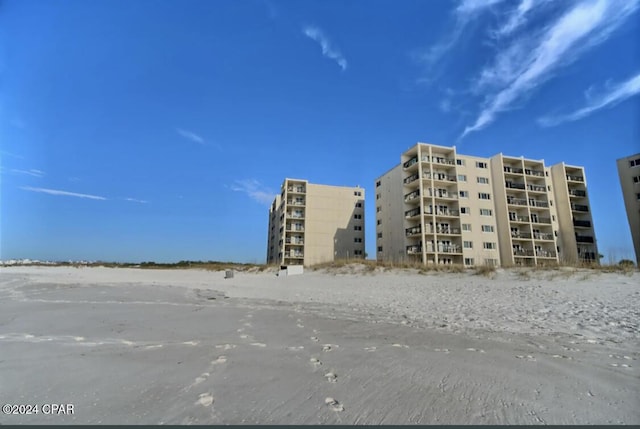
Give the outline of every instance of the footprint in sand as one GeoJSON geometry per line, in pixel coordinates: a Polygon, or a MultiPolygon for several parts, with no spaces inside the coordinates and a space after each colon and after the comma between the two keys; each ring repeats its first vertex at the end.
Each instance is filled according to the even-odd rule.
{"type": "Polygon", "coordinates": [[[304,328],[304,325],[303,325],[299,323],[296,325],[296,326],[300,328],[304,328]]]}
{"type": "Polygon", "coordinates": [[[194,383],[191,385],[193,386],[197,385],[205,381],[210,375],[210,373],[206,372],[205,372],[195,379],[194,383]]]}
{"type": "Polygon", "coordinates": [[[336,381],[337,383],[337,374],[336,374],[333,372],[329,372],[324,375],[324,376],[327,380],[327,381],[335,383],[336,381]]]}
{"type": "Polygon", "coordinates": [[[315,358],[312,357],[311,359],[310,357],[310,361],[313,365],[318,366],[322,365],[321,361],[319,359],[315,358]]]}
{"type": "Polygon", "coordinates": [[[437,348],[435,349],[434,350],[434,351],[444,353],[449,353],[450,351],[449,349],[445,348],[443,349],[437,348]]]}
{"type": "Polygon", "coordinates": [[[366,347],[362,349],[366,351],[368,352],[372,352],[376,351],[377,347],[373,346],[369,347],[366,347]]]}
{"type": "Polygon", "coordinates": [[[344,408],[338,401],[333,398],[329,397],[328,396],[325,400],[325,404],[331,409],[334,411],[339,412],[344,410],[344,408]]]}
{"type": "Polygon", "coordinates": [[[223,344],[219,345],[216,345],[215,348],[220,349],[227,350],[236,348],[236,345],[232,344],[223,344]]]}
{"type": "Polygon", "coordinates": [[[250,345],[264,348],[265,346],[266,348],[266,344],[257,342],[253,343],[250,344],[250,345]]]}
{"type": "Polygon", "coordinates": [[[571,360],[574,359],[565,355],[561,355],[555,354],[551,356],[555,358],[559,358],[571,360]]]}
{"type": "Polygon", "coordinates": [[[207,407],[211,406],[213,404],[214,400],[213,396],[209,393],[203,393],[199,395],[199,400],[195,403],[203,406],[207,407]]]}
{"type": "Polygon", "coordinates": [[[465,349],[468,351],[475,352],[485,353],[486,352],[482,349],[469,348],[465,349]]]}
{"type": "Polygon", "coordinates": [[[317,337],[313,336],[309,338],[311,339],[311,340],[315,342],[318,342],[319,340],[317,337]]]}
{"type": "Polygon", "coordinates": [[[240,328],[236,330],[238,331],[236,332],[241,333],[245,331],[245,328],[240,328]]]}
{"type": "Polygon", "coordinates": [[[395,343],[391,345],[393,346],[391,347],[406,348],[410,348],[408,347],[410,346],[397,343],[395,343]]]}
{"type": "Polygon", "coordinates": [[[297,351],[304,349],[304,346],[291,346],[286,348],[288,349],[286,350],[297,351]]]}
{"type": "Polygon", "coordinates": [[[216,365],[226,363],[227,361],[227,360],[226,356],[222,355],[215,360],[211,362],[212,365],[216,365]]]}
{"type": "Polygon", "coordinates": [[[516,355],[515,357],[519,359],[525,359],[529,361],[536,361],[536,360],[533,356],[529,355],[516,355]]]}
{"type": "Polygon", "coordinates": [[[335,348],[337,348],[340,346],[336,345],[328,344],[324,344],[322,348],[323,353],[324,352],[328,352],[331,351],[335,348]]]}

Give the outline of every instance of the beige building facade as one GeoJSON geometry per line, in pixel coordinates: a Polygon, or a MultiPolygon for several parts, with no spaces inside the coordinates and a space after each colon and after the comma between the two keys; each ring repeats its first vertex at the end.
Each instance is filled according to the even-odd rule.
{"type": "Polygon", "coordinates": [[[597,252],[583,171],[580,167],[571,167],[561,164],[547,168],[542,160],[508,157],[501,154],[486,158],[457,154],[456,148],[419,143],[401,154],[401,163],[376,179],[376,258],[385,261],[416,261],[426,264],[462,264],[466,266],[487,265],[541,265],[562,262],[596,261],[597,252]],[[566,173],[563,181],[553,182],[553,171],[566,173]],[[554,203],[556,189],[561,195],[561,203],[554,203]],[[573,219],[579,219],[582,226],[576,226],[573,219]],[[582,177],[583,181],[571,180],[570,177],[582,177]]]}
{"type": "Polygon", "coordinates": [[[633,242],[637,265],[640,266],[640,153],[617,160],[617,166],[630,230],[633,242]]]}
{"type": "Polygon", "coordinates": [[[313,184],[305,180],[285,179],[281,188],[281,193],[275,197],[269,211],[269,219],[267,253],[267,264],[300,265],[308,266],[340,259],[361,259],[365,257],[365,190],[359,187],[345,187],[313,184]]]}

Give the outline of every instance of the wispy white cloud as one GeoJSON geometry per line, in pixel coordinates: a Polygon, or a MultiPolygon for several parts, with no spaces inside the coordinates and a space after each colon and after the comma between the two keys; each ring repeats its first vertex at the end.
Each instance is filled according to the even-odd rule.
{"type": "Polygon", "coordinates": [[[546,0],[521,0],[518,6],[509,16],[507,22],[496,31],[496,35],[500,37],[510,34],[523,25],[526,21],[526,17],[533,8],[542,5],[546,0]]]}
{"type": "Polygon", "coordinates": [[[229,187],[231,190],[244,193],[254,200],[264,205],[270,205],[277,194],[270,189],[266,188],[258,181],[254,179],[246,179],[244,180],[236,180],[234,184],[229,187]]]}
{"type": "Polygon", "coordinates": [[[302,29],[305,35],[319,44],[322,50],[322,55],[335,61],[343,71],[347,68],[348,64],[346,59],[339,50],[331,46],[331,43],[320,28],[312,26],[308,26],[302,29]]]}
{"type": "Polygon", "coordinates": [[[633,13],[638,9],[639,0],[587,0],[579,3],[571,8],[556,21],[537,34],[527,34],[515,40],[511,46],[498,54],[494,63],[481,72],[476,88],[489,88],[493,83],[497,92],[487,94],[484,105],[474,124],[466,127],[460,139],[471,132],[478,131],[493,122],[499,113],[513,108],[514,103],[552,77],[557,69],[572,62],[588,49],[605,40],[633,13]],[[491,82],[491,77],[495,77],[495,82],[491,82]]]}
{"type": "Polygon", "coordinates": [[[0,155],[5,156],[7,156],[18,159],[23,159],[25,158],[21,155],[6,151],[2,150],[0,150],[0,155]]]}
{"type": "Polygon", "coordinates": [[[44,176],[45,174],[43,171],[35,169],[24,170],[16,169],[10,169],[9,171],[13,173],[27,175],[40,178],[44,176]]]}
{"type": "Polygon", "coordinates": [[[205,141],[202,137],[195,133],[190,131],[178,128],[176,128],[176,132],[183,137],[189,140],[199,144],[205,144],[205,141]]]}
{"type": "Polygon", "coordinates": [[[27,186],[23,186],[21,189],[33,192],[37,192],[44,193],[52,195],[61,196],[69,196],[74,197],[91,199],[98,200],[107,200],[107,198],[100,196],[71,192],[61,190],[57,190],[44,188],[36,188],[27,186]]]}
{"type": "Polygon", "coordinates": [[[126,201],[134,202],[144,204],[148,203],[148,201],[144,200],[137,199],[133,198],[125,198],[126,201]]]}
{"type": "Polygon", "coordinates": [[[605,92],[598,95],[594,95],[591,89],[586,93],[587,102],[586,106],[571,113],[566,115],[556,116],[546,116],[538,119],[538,123],[543,126],[553,126],[564,122],[580,120],[596,111],[604,108],[611,107],[631,97],[640,93],[640,72],[634,76],[626,81],[612,86],[605,92]]]}

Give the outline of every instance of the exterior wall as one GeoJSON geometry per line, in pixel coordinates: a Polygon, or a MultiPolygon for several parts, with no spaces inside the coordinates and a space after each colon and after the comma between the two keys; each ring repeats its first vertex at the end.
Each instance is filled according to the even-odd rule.
{"type": "Polygon", "coordinates": [[[383,261],[400,262],[406,260],[405,240],[404,217],[403,213],[404,201],[402,191],[402,169],[399,164],[375,180],[376,228],[376,260],[383,261]]]}
{"type": "Polygon", "coordinates": [[[634,155],[616,160],[627,216],[634,247],[636,259],[636,263],[640,266],[640,153],[634,155]]]}
{"type": "Polygon", "coordinates": [[[558,245],[560,261],[564,263],[575,263],[584,262],[599,263],[597,244],[588,195],[585,173],[582,167],[569,166],[562,163],[551,166],[551,173],[553,180],[559,228],[558,239],[558,245]]]}
{"type": "Polygon", "coordinates": [[[553,169],[545,166],[544,161],[495,155],[492,159],[457,154],[455,148],[419,143],[401,154],[401,163],[376,180],[377,204],[376,225],[378,260],[395,261],[403,259],[427,264],[504,265],[534,265],[553,264],[559,261],[558,231],[568,230],[574,241],[566,238],[563,244],[566,256],[573,252],[580,260],[597,253],[583,171],[580,167],[564,166],[562,177],[580,176],[582,181],[570,180],[558,184],[553,182],[553,169]],[[576,237],[570,215],[577,211],[589,217],[589,235],[576,237]],[[566,198],[555,196],[555,188],[566,191],[566,198]],[[593,243],[584,242],[592,237],[593,243]]]}
{"type": "Polygon", "coordinates": [[[282,186],[280,195],[276,196],[269,211],[269,224],[267,250],[267,263],[283,265],[311,265],[343,258],[363,258],[365,246],[364,209],[365,190],[358,187],[343,187],[309,184],[307,180],[285,179],[282,186]]]}

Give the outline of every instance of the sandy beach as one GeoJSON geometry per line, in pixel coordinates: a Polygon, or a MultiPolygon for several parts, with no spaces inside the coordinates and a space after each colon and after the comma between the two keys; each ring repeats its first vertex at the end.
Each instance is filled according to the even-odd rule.
{"type": "Polygon", "coordinates": [[[357,267],[305,272],[302,276],[278,277],[272,272],[236,272],[233,279],[224,279],[224,273],[199,270],[154,270],[115,268],[19,267],[0,268],[0,403],[5,404],[73,404],[73,414],[0,415],[3,424],[640,424],[640,273],[607,273],[585,270],[500,270],[491,278],[468,273],[420,273],[410,270],[361,272],[357,267]]]}

